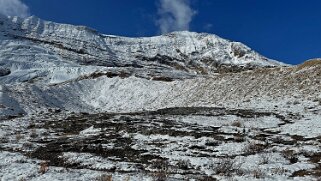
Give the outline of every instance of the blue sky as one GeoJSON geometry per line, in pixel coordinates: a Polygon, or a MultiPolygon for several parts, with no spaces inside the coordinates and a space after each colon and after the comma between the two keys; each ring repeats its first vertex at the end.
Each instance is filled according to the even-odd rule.
{"type": "Polygon", "coordinates": [[[186,29],[191,31],[212,33],[231,40],[242,42],[267,57],[288,63],[297,64],[311,58],[321,57],[321,0],[310,0],[306,1],[300,0],[22,0],[29,8],[29,14],[35,15],[43,19],[63,23],[89,26],[103,33],[135,37],[136,36],[150,36],[157,35],[163,32],[175,30],[186,29]],[[164,1],[171,4],[164,5],[164,1]],[[178,2],[175,4],[171,3],[174,1],[178,2]]]}

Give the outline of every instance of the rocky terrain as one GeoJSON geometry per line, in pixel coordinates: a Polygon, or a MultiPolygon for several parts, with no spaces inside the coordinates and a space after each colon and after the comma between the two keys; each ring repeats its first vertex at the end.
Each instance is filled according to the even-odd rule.
{"type": "Polygon", "coordinates": [[[321,123],[321,61],[317,59],[308,61],[300,65],[293,66],[272,60],[260,55],[243,44],[226,40],[214,35],[188,32],[176,32],[155,37],[131,38],[100,34],[96,31],[86,27],[61,24],[45,21],[32,16],[26,19],[0,16],[0,159],[0,179],[5,180],[202,180],[317,180],[321,175],[321,123]]]}

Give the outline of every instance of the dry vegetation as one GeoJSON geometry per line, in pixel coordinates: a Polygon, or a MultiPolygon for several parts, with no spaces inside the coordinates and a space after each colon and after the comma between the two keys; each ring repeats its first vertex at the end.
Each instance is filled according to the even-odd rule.
{"type": "Polygon", "coordinates": [[[300,70],[311,67],[317,67],[315,66],[320,67],[321,65],[321,59],[312,59],[314,60],[309,60],[305,62],[304,63],[297,66],[297,70],[300,70]]]}

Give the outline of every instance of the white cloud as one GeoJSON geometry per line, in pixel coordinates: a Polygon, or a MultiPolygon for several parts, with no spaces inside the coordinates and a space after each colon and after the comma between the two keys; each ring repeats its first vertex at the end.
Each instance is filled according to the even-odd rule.
{"type": "Polygon", "coordinates": [[[160,0],[160,4],[158,8],[158,12],[159,18],[157,21],[157,25],[159,26],[161,33],[166,33],[174,31],[189,30],[189,26],[191,22],[193,17],[196,13],[190,6],[189,0],[160,0]]]}
{"type": "Polygon", "coordinates": [[[203,28],[204,28],[205,31],[211,31],[213,27],[213,24],[209,23],[207,24],[205,24],[203,28]]]}
{"type": "Polygon", "coordinates": [[[3,14],[9,16],[15,16],[26,17],[30,15],[29,13],[29,9],[27,5],[25,4],[20,0],[0,0],[0,14],[3,14]]]}

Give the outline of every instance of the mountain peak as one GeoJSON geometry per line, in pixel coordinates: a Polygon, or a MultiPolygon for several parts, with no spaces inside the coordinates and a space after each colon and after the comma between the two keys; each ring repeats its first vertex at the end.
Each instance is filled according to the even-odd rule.
{"type": "Polygon", "coordinates": [[[53,65],[59,67],[62,65],[66,67],[85,66],[87,67],[108,68],[134,69],[134,72],[145,70],[142,72],[151,71],[152,76],[157,72],[176,79],[178,75],[190,76],[214,74],[224,72],[232,72],[239,71],[261,67],[271,67],[285,65],[279,62],[271,60],[259,54],[240,42],[235,42],[224,39],[212,34],[191,32],[187,31],[179,31],[153,37],[130,38],[111,35],[103,35],[92,29],[84,26],[77,26],[65,24],[61,24],[42,20],[34,16],[25,19],[16,17],[1,17],[0,22],[0,39],[2,39],[1,50],[0,54],[4,54],[9,49],[16,53],[11,56],[5,55],[0,58],[0,62],[4,65],[3,69],[9,69],[12,74],[22,71],[26,71],[35,70],[37,75],[44,75],[49,76],[51,73],[46,70],[53,65]],[[30,56],[25,56],[26,53],[43,57],[39,59],[30,56]]]}

